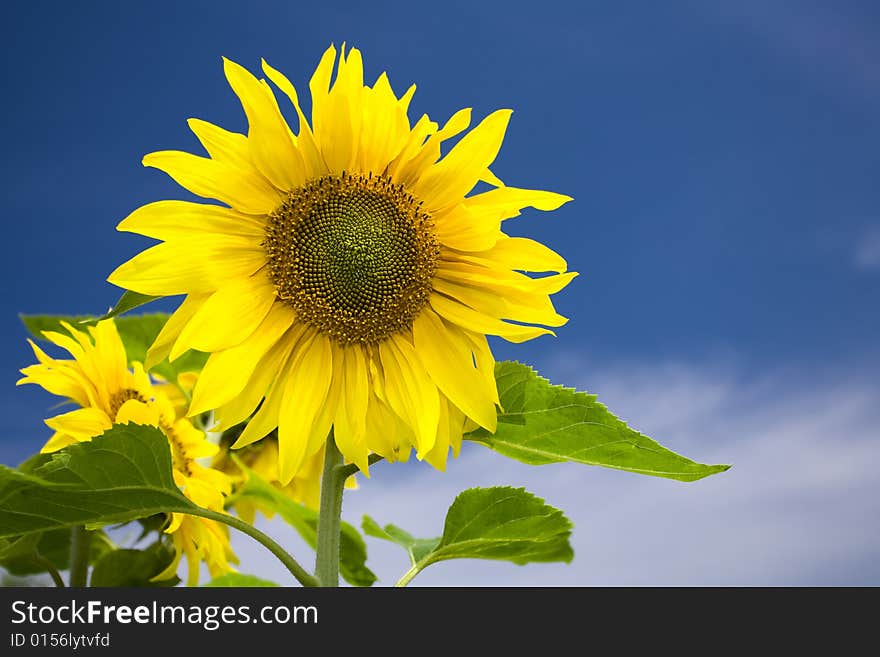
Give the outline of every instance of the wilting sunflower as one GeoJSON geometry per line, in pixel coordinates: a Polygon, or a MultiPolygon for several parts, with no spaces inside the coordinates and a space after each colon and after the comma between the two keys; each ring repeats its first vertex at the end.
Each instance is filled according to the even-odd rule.
{"type": "MultiPolygon", "coordinates": [[[[24,376],[17,384],[35,383],[50,392],[68,399],[81,408],[44,420],[55,432],[41,451],[53,452],[79,441],[89,441],[117,424],[133,423],[158,427],[168,439],[172,458],[172,470],[175,482],[186,496],[198,505],[217,511],[223,511],[224,497],[231,492],[231,479],[223,472],[202,466],[196,459],[214,456],[219,450],[190,421],[175,411],[175,405],[165,392],[170,386],[155,386],[140,364],[135,362],[130,370],[124,345],[112,320],[105,320],[83,332],[62,321],[69,335],[52,331],[42,332],[46,339],[69,353],[74,359],[54,359],[29,340],[39,363],[20,370],[24,376]]],[[[187,556],[189,570],[188,585],[195,585],[198,580],[200,563],[204,560],[213,576],[230,571],[229,561],[237,561],[230,547],[227,527],[214,521],[175,513],[165,531],[170,534],[175,550],[175,560],[154,579],[168,579],[174,575],[182,556],[187,556]]]]}
{"type": "Polygon", "coordinates": [[[551,211],[571,199],[557,193],[506,187],[489,169],[500,148],[511,112],[496,110],[468,132],[441,159],[441,144],[470,127],[471,110],[459,110],[441,128],[424,115],[412,126],[406,114],[415,86],[398,99],[384,72],[372,87],[364,85],[361,52],[343,46],[332,86],[336,49],[328,48],[311,79],[311,125],[304,114],[292,83],[264,61],[263,73],[290,99],[299,121],[295,134],[283,117],[271,87],[234,62],[223,60],[226,77],[243,106],[249,125],[246,137],[193,118],[188,123],[209,154],[208,158],[177,151],[161,151],[145,156],[143,164],[161,169],[194,194],[222,202],[230,207],[164,200],[138,208],[118,228],[162,240],[115,270],[108,279],[115,285],[149,295],[187,295],[149,351],[147,367],[192,348],[212,353],[194,391],[190,415],[214,409],[222,429],[252,418],[233,447],[243,447],[278,429],[281,482],[289,482],[322,446],[332,428],[341,453],[366,473],[371,451],[393,461],[405,458],[413,445],[418,455],[443,470],[450,447],[457,454],[466,425],[495,430],[498,398],[487,334],[522,343],[565,323],[548,298],[574,278],[559,255],[537,242],[504,234],[500,223],[528,207],[551,211]],[[482,180],[494,189],[468,196],[482,180]],[[538,279],[520,272],[556,272],[538,279]]]}

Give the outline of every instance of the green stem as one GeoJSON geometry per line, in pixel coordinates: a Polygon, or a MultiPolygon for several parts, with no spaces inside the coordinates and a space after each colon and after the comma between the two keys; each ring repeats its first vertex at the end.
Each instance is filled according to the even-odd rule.
{"type": "Polygon", "coordinates": [[[71,528],[70,561],[69,584],[72,587],[83,587],[87,586],[88,571],[89,563],[89,556],[92,533],[83,526],[76,525],[71,528]]]}
{"type": "Polygon", "coordinates": [[[202,508],[188,508],[180,511],[188,514],[202,517],[226,524],[246,534],[260,543],[279,559],[297,580],[305,587],[319,586],[318,580],[304,569],[299,563],[276,542],[272,538],[235,516],[202,508]]]}
{"type": "Polygon", "coordinates": [[[421,571],[421,569],[418,564],[414,564],[394,585],[395,588],[399,587],[403,587],[407,586],[412,579],[421,571]]]}
{"type": "Polygon", "coordinates": [[[51,577],[57,588],[64,588],[65,584],[59,572],[53,563],[47,559],[41,554],[38,552],[34,552],[31,556],[33,562],[46,570],[51,577]]]}
{"type": "MultiPolygon", "coordinates": [[[[352,464],[341,464],[336,467],[340,477],[341,475],[345,481],[350,476],[359,473],[360,469],[356,464],[350,463],[352,464]]],[[[370,454],[368,458],[368,464],[372,465],[384,459],[383,457],[377,454],[370,454]]]]}
{"type": "Polygon", "coordinates": [[[342,500],[346,475],[339,467],[343,461],[331,429],[326,444],[320,494],[320,505],[317,529],[316,564],[316,576],[322,587],[339,587],[339,566],[340,532],[342,500]]]}

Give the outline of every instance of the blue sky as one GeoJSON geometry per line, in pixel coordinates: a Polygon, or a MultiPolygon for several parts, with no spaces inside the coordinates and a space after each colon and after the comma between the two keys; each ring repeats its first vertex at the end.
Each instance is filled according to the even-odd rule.
{"type": "MultiPolygon", "coordinates": [[[[222,76],[221,55],[257,71],[261,55],[303,88],[325,46],[346,41],[362,50],[369,79],[386,70],[396,91],[418,84],[411,112],[442,120],[466,105],[480,117],[501,106],[515,111],[495,172],[508,184],[570,193],[576,200],[552,214],[525,213],[504,227],[547,243],[564,255],[581,276],[556,298],[559,311],[572,319],[557,335],[525,345],[496,344],[496,357],[528,360],[554,381],[598,392],[614,411],[659,441],[701,461],[735,463],[733,471],[689,486],[586,468],[518,466],[474,446],[441,477],[420,466],[382,469],[346,502],[351,520],[366,512],[428,534],[439,529],[445,507],[457,491],[476,482],[524,485],[566,510],[576,522],[574,566],[519,567],[479,562],[443,565],[425,583],[747,584],[880,583],[876,478],[867,466],[880,458],[877,429],[880,310],[880,122],[880,11],[874,2],[706,2],[474,3],[335,2],[331,7],[283,2],[8,2],[2,27],[5,149],[1,190],[6,230],[0,272],[5,283],[0,316],[0,406],[8,423],[0,444],[0,461],[12,463],[41,446],[47,431],[41,424],[54,400],[37,389],[14,388],[18,369],[32,361],[17,312],[87,313],[104,311],[119,295],[105,276],[146,243],[113,228],[129,211],[151,200],[188,197],[163,174],[140,166],[143,154],[164,148],[197,149],[184,120],[193,116],[243,131],[245,117],[222,76]]],[[[379,570],[404,567],[385,547],[372,542],[379,570]]]]}

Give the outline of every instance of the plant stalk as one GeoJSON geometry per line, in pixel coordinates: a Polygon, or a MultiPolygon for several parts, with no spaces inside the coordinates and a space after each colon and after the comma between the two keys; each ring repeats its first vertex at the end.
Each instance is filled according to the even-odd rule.
{"type": "Polygon", "coordinates": [[[183,513],[202,517],[223,523],[244,533],[254,539],[265,547],[284,564],[294,577],[305,587],[314,587],[319,585],[318,580],[304,569],[299,563],[276,542],[270,537],[257,529],[252,525],[234,516],[198,507],[197,508],[182,510],[183,513]]]}
{"type": "Polygon", "coordinates": [[[342,456],[337,446],[331,429],[326,444],[320,494],[320,505],[317,529],[316,563],[315,574],[322,587],[339,587],[340,536],[341,514],[344,485],[347,475],[339,466],[342,464],[342,456]]]}
{"type": "Polygon", "coordinates": [[[87,587],[90,548],[92,535],[84,526],[76,525],[71,528],[70,559],[69,584],[72,587],[87,587]]]}

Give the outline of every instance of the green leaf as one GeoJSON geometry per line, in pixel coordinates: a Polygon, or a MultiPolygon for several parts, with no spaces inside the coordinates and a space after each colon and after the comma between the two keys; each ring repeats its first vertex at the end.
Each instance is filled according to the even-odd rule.
{"type": "Polygon", "coordinates": [[[551,384],[528,366],[514,362],[499,362],[494,369],[503,413],[499,412],[497,431],[493,434],[481,428],[464,436],[501,454],[531,465],[538,465],[568,461],[623,470],[631,472],[689,482],[728,470],[730,465],[707,465],[695,462],[669,450],[650,438],[630,428],[596,400],[596,396],[551,384]]]}
{"type": "Polygon", "coordinates": [[[125,290],[114,306],[106,313],[98,319],[108,319],[122,314],[158,299],[163,298],[162,296],[146,295],[129,290],[125,290]]]}
{"type": "Polygon", "coordinates": [[[198,508],[180,492],[173,480],[170,450],[166,436],[156,427],[129,425],[118,425],[88,442],[77,443],[53,454],[52,459],[29,474],[0,465],[0,538],[79,525],[96,526],[119,522],[125,522],[153,514],[176,511],[185,513],[198,508]]]}
{"type": "Polygon", "coordinates": [[[278,587],[278,584],[252,575],[237,573],[229,573],[216,577],[202,586],[206,587],[278,587]]]}
{"type": "MultiPolygon", "coordinates": [[[[55,568],[60,571],[66,570],[69,566],[70,544],[70,530],[66,528],[27,534],[19,538],[33,541],[33,548],[29,553],[16,555],[9,555],[5,558],[0,558],[0,565],[12,574],[21,576],[45,572],[45,565],[35,558],[37,554],[44,559],[52,563],[55,568]]],[[[90,563],[93,563],[104,554],[117,548],[103,531],[94,531],[90,543],[90,563]]],[[[0,545],[7,540],[14,541],[18,539],[0,539],[0,545]]]]}
{"type": "Polygon", "coordinates": [[[443,535],[438,539],[415,539],[407,533],[392,525],[381,528],[369,517],[365,517],[363,527],[368,535],[391,541],[403,546],[409,553],[413,566],[397,584],[404,585],[428,565],[449,559],[474,558],[510,561],[520,565],[533,562],[570,562],[574,555],[569,542],[572,525],[562,512],[521,488],[493,487],[468,489],[460,493],[447,512],[443,535]]]}
{"type": "Polygon", "coordinates": [[[176,576],[160,581],[151,581],[152,578],[162,572],[174,560],[175,550],[163,541],[158,541],[143,550],[133,549],[118,549],[106,553],[96,561],[90,577],[90,587],[164,587],[175,586],[180,580],[176,576]]]}
{"type": "MultiPolygon", "coordinates": [[[[144,362],[149,348],[170,316],[166,312],[118,317],[114,321],[125,348],[129,362],[144,362]]],[[[86,325],[96,320],[94,316],[24,315],[20,315],[21,320],[32,335],[41,340],[45,339],[41,331],[54,331],[68,334],[60,322],[66,322],[83,331],[86,325]]],[[[166,359],[150,370],[170,381],[174,382],[179,374],[185,372],[200,372],[208,357],[207,353],[190,350],[171,363],[166,359]]]]}
{"type": "MultiPolygon", "coordinates": [[[[246,481],[238,490],[234,499],[250,499],[260,503],[277,513],[300,534],[313,549],[317,546],[317,527],[318,513],[296,502],[238,461],[238,465],[249,475],[246,481]]],[[[365,542],[356,528],[343,521],[341,525],[340,550],[340,574],[352,586],[371,586],[376,580],[376,576],[366,565],[367,554],[365,542]]]]}
{"type": "Polygon", "coordinates": [[[424,539],[418,539],[393,524],[389,524],[382,528],[370,517],[364,514],[362,522],[362,528],[367,535],[396,543],[407,550],[412,565],[416,564],[434,550],[440,542],[440,538],[424,539]]]}

